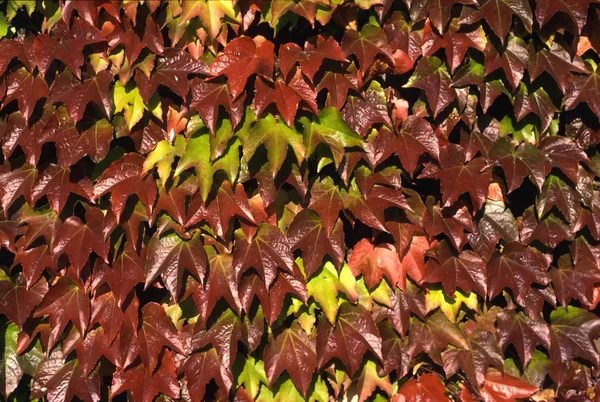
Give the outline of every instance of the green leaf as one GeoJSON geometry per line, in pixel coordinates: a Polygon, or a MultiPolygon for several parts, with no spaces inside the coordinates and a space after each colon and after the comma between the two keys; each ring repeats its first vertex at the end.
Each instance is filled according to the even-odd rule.
{"type": "Polygon", "coordinates": [[[244,157],[246,161],[250,160],[260,145],[263,143],[267,151],[267,156],[272,176],[275,177],[281,168],[287,155],[289,145],[292,149],[299,164],[304,160],[305,150],[301,134],[294,129],[289,127],[282,121],[277,120],[271,113],[266,116],[258,120],[256,124],[250,131],[249,135],[243,142],[244,157]]]}
{"type": "Polygon", "coordinates": [[[244,364],[244,368],[237,378],[237,387],[243,385],[245,389],[252,398],[256,398],[260,390],[261,384],[268,384],[264,367],[264,362],[260,360],[256,360],[252,357],[248,357],[244,364]]]}

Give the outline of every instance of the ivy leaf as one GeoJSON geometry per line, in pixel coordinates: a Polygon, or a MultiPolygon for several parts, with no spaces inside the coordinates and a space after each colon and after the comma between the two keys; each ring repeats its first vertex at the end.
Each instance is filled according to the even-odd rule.
{"type": "Polygon", "coordinates": [[[529,54],[528,47],[522,39],[514,35],[509,35],[505,48],[500,53],[490,41],[484,50],[485,58],[485,66],[484,75],[486,76],[499,68],[503,70],[513,89],[518,88],[522,79],[529,60],[529,54]]]}
{"type": "Polygon", "coordinates": [[[382,337],[382,352],[384,359],[384,373],[388,375],[391,371],[396,370],[397,375],[402,376],[406,375],[411,364],[407,349],[406,342],[401,339],[395,331],[389,321],[385,320],[378,324],[378,330],[382,337]]]}
{"type": "Polygon", "coordinates": [[[30,49],[34,40],[33,36],[28,36],[24,41],[16,39],[5,39],[0,42],[0,54],[3,54],[0,58],[0,75],[4,75],[8,66],[13,59],[18,59],[32,72],[36,66],[35,57],[30,57],[32,56],[30,49]]]}
{"type": "Polygon", "coordinates": [[[531,9],[529,3],[525,0],[488,0],[481,3],[477,11],[470,15],[461,22],[469,24],[473,23],[481,19],[485,20],[493,31],[500,39],[504,43],[512,24],[513,15],[516,15],[523,23],[526,29],[530,30],[533,23],[533,18],[531,9]]]}
{"type": "Polygon", "coordinates": [[[239,298],[237,282],[238,275],[235,269],[233,258],[230,254],[215,254],[208,257],[210,269],[206,286],[206,311],[211,311],[222,296],[226,300],[230,307],[239,313],[241,310],[241,302],[239,298]]]}
{"type": "Polygon", "coordinates": [[[193,18],[198,16],[202,22],[210,37],[214,39],[219,35],[223,24],[222,19],[226,17],[235,21],[238,19],[238,12],[234,7],[234,2],[230,0],[220,0],[216,1],[210,0],[199,0],[201,1],[187,2],[182,5],[181,13],[181,19],[179,23],[181,25],[193,18]]]}
{"type": "Polygon", "coordinates": [[[151,215],[151,209],[156,197],[156,188],[153,179],[149,176],[146,180],[142,180],[142,175],[143,165],[145,160],[143,156],[135,153],[131,153],[126,155],[114,162],[104,171],[99,179],[96,183],[94,190],[94,197],[97,198],[110,192],[112,196],[111,199],[112,203],[111,208],[116,217],[118,223],[128,197],[133,194],[137,194],[146,207],[147,214],[151,215]]]}
{"type": "Polygon", "coordinates": [[[551,313],[550,318],[550,338],[551,342],[550,349],[550,359],[553,365],[558,365],[560,369],[567,370],[571,367],[571,362],[575,357],[585,359],[597,366],[600,362],[600,355],[593,341],[598,336],[600,328],[600,321],[597,316],[580,308],[570,306],[565,307],[560,307],[551,313]]]}
{"type": "Polygon", "coordinates": [[[588,158],[586,154],[576,143],[566,137],[549,136],[543,139],[540,143],[539,149],[543,156],[545,161],[545,174],[548,176],[552,168],[558,168],[574,183],[578,183],[579,162],[588,162],[588,158]]]}
{"type": "Polygon", "coordinates": [[[445,394],[445,388],[439,377],[434,374],[424,374],[415,379],[411,379],[404,383],[392,400],[394,402],[401,402],[405,401],[410,402],[440,402],[449,401],[445,394]]]}
{"type": "Polygon", "coordinates": [[[528,317],[522,312],[517,313],[511,310],[505,309],[497,315],[499,342],[501,348],[504,352],[509,344],[514,345],[523,364],[525,366],[530,362],[537,345],[543,345],[548,351],[550,348],[550,337],[548,327],[546,323],[538,318],[534,320],[528,317]]]}
{"type": "Polygon", "coordinates": [[[491,172],[481,172],[485,166],[485,162],[483,158],[479,157],[473,159],[467,163],[464,150],[460,145],[450,144],[440,149],[440,163],[441,169],[431,172],[423,172],[420,177],[425,178],[436,178],[440,179],[442,198],[444,202],[444,207],[448,207],[458,200],[461,194],[465,193],[469,193],[472,202],[475,210],[479,210],[484,203],[486,199],[488,188],[491,178],[491,172]]]}
{"type": "Polygon", "coordinates": [[[308,106],[314,114],[317,114],[316,93],[314,89],[306,80],[300,71],[297,71],[295,75],[287,82],[280,80],[275,81],[272,86],[261,79],[257,79],[255,85],[255,93],[254,108],[256,116],[260,116],[267,107],[271,104],[275,104],[281,116],[288,126],[293,127],[293,121],[298,109],[300,102],[302,102],[308,106]]]}
{"type": "Polygon", "coordinates": [[[271,173],[273,178],[276,176],[286,158],[289,144],[291,147],[297,160],[300,164],[304,160],[305,150],[301,134],[297,132],[294,128],[290,128],[281,122],[277,121],[273,115],[270,114],[258,120],[256,124],[252,129],[248,138],[243,141],[244,156],[247,162],[253,156],[259,146],[263,143],[267,151],[267,157],[269,164],[271,173]]]}
{"type": "Polygon", "coordinates": [[[235,128],[241,120],[243,113],[244,103],[245,97],[241,97],[234,101],[226,84],[221,84],[199,80],[196,77],[191,83],[192,99],[191,107],[197,109],[200,116],[212,133],[215,133],[218,117],[219,107],[223,107],[229,114],[232,127],[235,128]]]}
{"type": "Polygon", "coordinates": [[[312,82],[315,75],[317,73],[325,59],[340,61],[347,61],[341,47],[333,38],[329,37],[325,38],[321,35],[318,35],[305,42],[303,51],[299,46],[294,43],[287,43],[283,45],[279,51],[279,66],[285,79],[296,63],[298,62],[302,71],[308,78],[312,82]]]}
{"type": "Polygon", "coordinates": [[[33,48],[37,65],[42,75],[46,75],[52,61],[59,60],[66,65],[69,70],[78,78],[82,78],[80,69],[84,63],[83,48],[87,45],[104,41],[105,40],[101,31],[88,23],[80,19],[74,19],[70,28],[62,21],[58,22],[52,29],[52,35],[46,34],[38,35],[33,43],[33,48]]]}
{"type": "Polygon", "coordinates": [[[554,206],[562,213],[566,220],[572,223],[576,221],[581,209],[580,202],[580,197],[575,188],[573,188],[559,176],[554,174],[550,174],[545,181],[541,192],[536,201],[536,209],[537,213],[540,218],[544,217],[554,206]]]}
{"type": "Polygon", "coordinates": [[[317,352],[319,367],[323,367],[330,359],[337,357],[349,368],[349,372],[352,376],[359,368],[364,354],[369,349],[378,359],[383,360],[381,349],[381,339],[376,326],[367,310],[360,305],[354,306],[347,302],[341,304],[337,323],[335,327],[331,326],[324,318],[319,320],[317,332],[317,352]]]}
{"type": "Polygon", "coordinates": [[[541,189],[544,182],[545,173],[544,170],[544,161],[539,151],[534,145],[527,143],[522,143],[516,147],[508,137],[504,137],[497,140],[492,146],[489,151],[489,159],[501,165],[503,169],[509,189],[509,193],[520,187],[525,177],[529,177],[536,186],[541,189]]]}
{"type": "Polygon", "coordinates": [[[361,29],[360,33],[352,29],[346,31],[342,40],[341,46],[345,56],[347,57],[352,54],[357,58],[360,70],[364,75],[372,65],[377,55],[381,55],[390,65],[394,65],[393,51],[387,42],[387,38],[383,30],[377,26],[367,24],[361,29]]]}
{"type": "Polygon", "coordinates": [[[558,258],[558,266],[551,269],[550,274],[557,299],[563,306],[567,306],[572,298],[580,301],[586,306],[590,306],[593,304],[595,287],[594,284],[600,281],[600,271],[595,262],[587,258],[583,258],[579,260],[573,265],[570,255],[566,254],[558,258]]]}
{"type": "MultiPolygon", "coordinates": [[[[163,347],[168,347],[180,354],[186,355],[184,346],[176,329],[162,306],[154,302],[150,302],[142,308],[142,326],[139,332],[140,354],[145,368],[151,372],[155,369],[159,361],[159,355],[163,347]]],[[[160,366],[164,364],[164,356],[160,366]]]]}
{"type": "MultiPolygon", "coordinates": [[[[199,332],[195,327],[194,331],[198,333],[194,336],[198,338],[197,345],[193,343],[193,346],[203,347],[209,344],[216,348],[221,363],[225,369],[230,370],[233,363],[233,357],[237,355],[238,343],[240,340],[246,342],[244,334],[244,324],[240,318],[230,309],[226,309],[211,326],[206,330],[201,329],[199,332]]],[[[196,323],[196,327],[200,326],[196,323]]]]}
{"type": "Polygon", "coordinates": [[[142,364],[125,371],[119,369],[115,372],[111,389],[111,395],[115,396],[129,389],[135,402],[152,402],[157,394],[161,393],[171,398],[179,398],[180,394],[179,384],[177,380],[176,367],[170,352],[166,351],[163,356],[156,372],[149,370],[142,364]]]}
{"type": "Polygon", "coordinates": [[[452,81],[445,65],[438,57],[427,57],[421,59],[417,64],[414,72],[407,83],[403,87],[410,88],[418,88],[424,91],[429,105],[435,118],[456,98],[456,92],[451,86],[452,81]]]}
{"type": "Polygon", "coordinates": [[[491,298],[499,294],[503,288],[510,288],[517,297],[525,299],[530,290],[531,283],[539,283],[544,285],[548,283],[549,277],[546,271],[547,266],[536,253],[533,249],[516,242],[511,242],[505,246],[502,252],[495,252],[487,267],[488,273],[488,296],[491,298]]]}
{"type": "Polygon", "coordinates": [[[134,20],[125,19],[123,24],[117,24],[114,29],[107,38],[110,50],[120,45],[124,47],[127,60],[130,65],[137,61],[140,54],[146,48],[155,54],[162,55],[164,50],[164,45],[163,38],[158,25],[154,20],[150,13],[145,20],[140,21],[141,23],[136,25],[134,20]]]}
{"type": "Polygon", "coordinates": [[[261,37],[253,38],[243,36],[234,39],[229,42],[222,53],[218,55],[211,65],[210,70],[211,74],[216,75],[226,75],[228,82],[230,92],[233,99],[236,99],[242,92],[249,76],[255,73],[267,79],[271,79],[273,73],[274,61],[274,44],[271,42],[261,37]]]}
{"type": "Polygon", "coordinates": [[[317,214],[310,210],[303,210],[294,219],[288,230],[287,235],[291,250],[303,250],[303,260],[307,278],[310,278],[320,267],[325,256],[329,255],[332,259],[336,267],[340,267],[344,259],[345,253],[343,226],[341,221],[337,221],[331,233],[328,234],[317,214]]]}
{"type": "Polygon", "coordinates": [[[441,364],[440,353],[450,345],[448,344],[465,349],[469,347],[468,343],[462,331],[453,323],[439,310],[430,315],[423,321],[413,318],[408,333],[409,333],[408,352],[411,359],[419,353],[424,352],[430,355],[433,359],[441,364]]]}
{"type": "Polygon", "coordinates": [[[316,181],[311,188],[311,197],[309,205],[309,208],[317,212],[328,234],[331,233],[339,216],[339,212],[343,207],[343,201],[339,189],[330,177],[326,177],[321,181],[316,181]]]}
{"type": "Polygon", "coordinates": [[[65,362],[62,352],[58,349],[41,362],[35,374],[34,380],[31,389],[31,396],[34,398],[40,398],[46,395],[48,399],[59,402],[65,402],[70,401],[76,396],[84,401],[89,402],[100,400],[100,378],[97,372],[89,377],[85,376],[81,368],[76,360],[65,362]]]}
{"type": "Polygon", "coordinates": [[[348,258],[348,263],[354,276],[356,277],[362,274],[366,284],[369,289],[373,288],[380,282],[384,275],[389,281],[392,287],[398,286],[404,290],[405,274],[394,246],[390,244],[384,244],[374,245],[367,239],[361,239],[354,247],[348,258]]]}
{"type": "Polygon", "coordinates": [[[317,356],[315,350],[315,340],[310,338],[298,325],[286,329],[271,342],[269,343],[264,352],[264,361],[268,380],[271,385],[285,369],[294,383],[299,389],[303,396],[306,396],[314,372],[317,366],[317,356]]]}
{"type": "Polygon", "coordinates": [[[243,384],[244,388],[252,398],[256,398],[262,383],[266,385],[268,382],[264,368],[264,363],[260,360],[256,360],[250,356],[245,361],[243,369],[237,378],[238,384],[243,384]]]}
{"type": "Polygon", "coordinates": [[[480,393],[485,400],[489,400],[491,402],[507,402],[522,398],[527,398],[538,391],[538,387],[534,386],[519,378],[511,376],[505,373],[501,373],[497,371],[491,370],[486,375],[485,381],[480,393]]]}
{"type": "Polygon", "coordinates": [[[102,235],[102,220],[103,216],[102,211],[97,208],[93,207],[86,212],[86,222],[84,223],[76,216],[70,217],[64,221],[57,232],[52,253],[56,260],[63,252],[67,255],[74,270],[79,273],[88,260],[91,252],[93,251],[105,261],[107,261],[109,244],[104,242],[102,235]]]}
{"type": "Polygon", "coordinates": [[[233,262],[235,270],[238,276],[252,266],[256,269],[268,288],[270,287],[277,275],[278,267],[288,271],[290,273],[294,272],[293,266],[294,262],[290,250],[290,246],[287,239],[278,227],[266,224],[260,224],[254,237],[250,240],[242,238],[236,238],[236,249],[233,256],[233,262]]]}
{"type": "Polygon", "coordinates": [[[464,230],[473,231],[473,223],[470,214],[465,206],[458,208],[449,208],[443,209],[438,206],[433,204],[434,199],[428,196],[427,203],[427,208],[423,217],[423,226],[429,236],[435,236],[443,233],[449,237],[454,247],[460,250],[465,240],[464,230]]]}
{"type": "Polygon", "coordinates": [[[314,22],[316,13],[316,2],[311,0],[304,2],[296,2],[293,0],[282,0],[284,1],[273,2],[270,4],[272,17],[271,21],[271,25],[276,24],[278,20],[282,17],[289,11],[306,19],[314,26],[314,22]]]}
{"type": "Polygon", "coordinates": [[[536,114],[542,122],[541,131],[543,132],[548,129],[554,117],[555,112],[558,112],[558,108],[555,106],[547,92],[542,87],[530,92],[526,85],[521,83],[519,90],[515,98],[514,105],[515,114],[518,122],[531,113],[536,114]]]}
{"type": "Polygon", "coordinates": [[[201,62],[192,58],[189,53],[179,49],[171,48],[165,50],[164,55],[160,62],[149,78],[143,74],[137,73],[135,78],[141,95],[145,103],[149,103],[150,99],[160,85],[167,87],[183,99],[186,99],[189,89],[188,74],[196,74],[209,75],[209,70],[207,66],[201,62]]]}
{"type": "Polygon", "coordinates": [[[600,118],[600,103],[594,95],[595,90],[600,84],[600,75],[596,69],[594,72],[587,76],[571,74],[565,96],[565,110],[571,110],[584,101],[595,115],[600,118]]]}
{"type": "Polygon", "coordinates": [[[232,385],[233,379],[230,373],[221,365],[216,349],[212,348],[206,351],[195,353],[187,359],[183,367],[191,401],[199,401],[204,400],[206,386],[213,378],[222,391],[228,392],[232,385]]]}
{"type": "Polygon", "coordinates": [[[382,376],[379,375],[376,363],[370,360],[368,360],[365,364],[362,372],[358,379],[359,397],[359,401],[365,401],[372,395],[376,388],[380,389],[388,395],[390,395],[391,387],[392,387],[388,375],[382,376]]]}
{"type": "MultiPolygon", "coordinates": [[[[587,73],[586,69],[583,67],[583,63],[578,59],[573,60],[567,50],[557,42],[553,42],[549,50],[544,48],[536,52],[531,50],[528,67],[528,71],[533,81],[545,72],[553,77],[560,89],[564,95],[567,86],[567,82],[572,72],[579,73],[587,73]]],[[[567,99],[572,98],[572,95],[568,95],[567,99]]]]}
{"type": "Polygon", "coordinates": [[[3,211],[8,211],[10,207],[20,196],[24,196],[25,199],[29,204],[33,204],[32,197],[32,189],[38,174],[37,169],[33,166],[25,164],[14,170],[0,174],[0,201],[3,211]]]}
{"type": "Polygon", "coordinates": [[[109,120],[113,104],[110,92],[110,85],[113,79],[112,75],[106,70],[100,72],[95,76],[81,82],[73,77],[69,71],[65,71],[58,76],[51,86],[46,104],[54,104],[60,102],[64,104],[72,120],[76,123],[82,119],[85,109],[89,102],[94,102],[104,113],[109,120]]]}
{"type": "Polygon", "coordinates": [[[467,339],[468,345],[468,349],[448,349],[443,352],[444,370],[447,374],[453,374],[460,368],[465,374],[470,382],[478,387],[482,387],[485,380],[485,374],[488,368],[492,366],[499,370],[503,369],[503,358],[497,343],[495,335],[490,332],[482,330],[475,330],[467,339]]]}
{"type": "Polygon", "coordinates": [[[190,203],[186,225],[188,227],[197,223],[204,219],[209,223],[211,227],[218,236],[221,238],[228,229],[230,219],[236,215],[256,224],[245,193],[243,187],[238,183],[233,189],[229,182],[224,181],[217,191],[215,196],[207,202],[208,205],[202,203],[201,197],[192,198],[190,203]]]}
{"type": "Polygon", "coordinates": [[[452,297],[447,296],[442,289],[429,289],[425,296],[425,307],[427,313],[432,311],[438,309],[452,322],[458,322],[462,318],[461,309],[463,305],[468,308],[476,311],[478,310],[477,297],[476,293],[464,293],[459,290],[454,293],[452,297]]]}
{"type": "Polygon", "coordinates": [[[438,246],[435,253],[434,258],[428,260],[426,264],[426,270],[423,280],[430,283],[441,282],[447,295],[453,296],[456,289],[458,287],[465,292],[469,293],[473,290],[485,298],[486,293],[486,266],[484,260],[473,252],[468,250],[462,251],[456,256],[446,241],[442,241],[438,246]]]}
{"type": "Polygon", "coordinates": [[[181,289],[184,270],[188,270],[196,279],[203,283],[206,270],[206,257],[199,236],[199,231],[188,241],[183,240],[176,234],[171,234],[161,238],[157,235],[153,236],[148,246],[148,257],[146,261],[145,276],[145,289],[147,289],[155,280],[160,274],[165,285],[171,294],[174,300],[177,300],[181,289]]]}
{"type": "Polygon", "coordinates": [[[542,28],[558,11],[567,15],[568,15],[578,28],[578,32],[581,33],[587,19],[588,14],[589,0],[578,0],[570,2],[565,2],[554,0],[542,0],[538,3],[536,3],[536,19],[542,28]]]}
{"type": "Polygon", "coordinates": [[[359,91],[355,83],[354,83],[344,74],[331,71],[327,71],[317,86],[317,93],[321,92],[325,88],[328,93],[328,104],[330,104],[338,110],[341,110],[346,102],[347,97],[349,90],[359,91]]]}
{"type": "Polygon", "coordinates": [[[456,69],[462,62],[469,48],[474,48],[482,51],[486,48],[487,39],[482,26],[480,26],[475,30],[464,33],[460,32],[460,28],[458,19],[453,19],[450,24],[447,30],[438,30],[443,33],[441,37],[431,29],[430,25],[426,24],[424,28],[422,50],[423,48],[423,56],[428,57],[432,56],[440,49],[445,49],[446,58],[449,62],[451,73],[454,73],[456,69]]]}
{"type": "Polygon", "coordinates": [[[83,337],[89,321],[90,315],[90,301],[86,292],[66,277],[62,277],[50,288],[37,308],[34,312],[33,317],[40,317],[48,315],[52,329],[49,336],[48,343],[48,350],[52,349],[58,339],[62,334],[69,321],[71,321],[81,336],[83,337]]]}
{"type": "Polygon", "coordinates": [[[45,279],[38,280],[33,286],[27,287],[24,275],[19,275],[15,284],[7,277],[0,277],[0,313],[5,315],[11,321],[18,325],[22,331],[24,324],[31,312],[43,299],[48,290],[48,285],[45,279]]]}
{"type": "Polygon", "coordinates": [[[366,136],[373,125],[379,123],[389,126],[391,125],[387,109],[387,102],[384,90],[377,81],[372,81],[369,85],[364,94],[364,98],[355,96],[350,96],[345,106],[341,111],[344,119],[353,130],[362,136],[366,136]]]}
{"type": "Polygon", "coordinates": [[[48,96],[48,86],[41,75],[33,75],[25,68],[23,67],[15,71],[9,73],[6,78],[6,93],[2,105],[3,108],[14,100],[18,100],[19,109],[22,113],[25,120],[28,121],[34,110],[35,105],[39,100],[48,96]]]}
{"type": "Polygon", "coordinates": [[[393,145],[391,149],[398,155],[403,166],[411,175],[416,169],[420,156],[427,152],[435,159],[439,159],[439,147],[437,139],[431,126],[425,119],[415,116],[410,116],[403,121],[396,138],[392,140],[393,145]]]}
{"type": "Polygon", "coordinates": [[[338,292],[342,287],[338,278],[337,272],[331,263],[326,262],[321,270],[310,278],[307,282],[307,296],[312,297],[317,304],[322,309],[325,316],[332,325],[335,325],[337,314],[339,309],[338,300],[338,292]]]}

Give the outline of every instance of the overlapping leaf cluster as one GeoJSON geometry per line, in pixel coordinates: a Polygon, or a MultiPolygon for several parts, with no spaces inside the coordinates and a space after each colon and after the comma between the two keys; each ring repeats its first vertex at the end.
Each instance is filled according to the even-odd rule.
{"type": "Polygon", "coordinates": [[[330,400],[461,401],[591,401],[600,398],[598,303],[600,299],[600,123],[600,4],[587,0],[298,0],[127,0],[49,1],[10,0],[0,3],[0,74],[2,163],[0,167],[0,312],[3,316],[1,395],[12,401],[44,398],[49,401],[152,400],[326,401],[330,400]]]}

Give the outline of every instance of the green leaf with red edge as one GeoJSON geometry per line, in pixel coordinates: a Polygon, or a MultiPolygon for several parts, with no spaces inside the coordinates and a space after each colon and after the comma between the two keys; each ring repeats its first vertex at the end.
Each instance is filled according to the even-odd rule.
{"type": "Polygon", "coordinates": [[[352,375],[357,372],[367,350],[371,351],[378,359],[383,360],[381,349],[381,339],[376,326],[368,311],[360,305],[354,306],[347,302],[341,304],[337,323],[335,327],[331,326],[324,318],[320,319],[317,331],[317,354],[319,367],[325,366],[331,359],[335,357],[341,360],[349,370],[352,375]]]}

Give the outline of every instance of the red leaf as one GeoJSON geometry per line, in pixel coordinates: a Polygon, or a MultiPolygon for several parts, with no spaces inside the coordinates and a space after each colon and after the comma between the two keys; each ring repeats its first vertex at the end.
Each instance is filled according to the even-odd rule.
{"type": "Polygon", "coordinates": [[[402,385],[397,394],[392,399],[393,402],[438,402],[449,401],[445,394],[445,388],[439,377],[434,374],[424,374],[416,379],[412,379],[402,385]]]}
{"type": "Polygon", "coordinates": [[[348,263],[355,277],[362,274],[368,288],[372,289],[380,282],[384,275],[389,281],[392,287],[398,286],[402,289],[404,289],[405,276],[406,274],[401,265],[398,255],[394,246],[389,244],[378,245],[374,245],[366,239],[362,239],[354,247],[348,258],[348,263]]]}
{"type": "Polygon", "coordinates": [[[233,99],[237,98],[242,92],[248,78],[251,74],[255,73],[268,79],[272,78],[274,63],[274,47],[273,43],[261,37],[251,38],[243,36],[234,39],[227,44],[222,54],[219,54],[210,66],[211,73],[215,75],[227,75],[229,87],[233,99]]]}
{"type": "MultiPolygon", "coordinates": [[[[159,356],[163,347],[168,347],[180,354],[186,354],[179,334],[162,306],[156,303],[152,302],[145,305],[142,309],[142,326],[139,333],[140,353],[145,368],[151,372],[155,369],[158,363],[159,356]]],[[[164,356],[170,356],[170,353],[165,352],[164,356]]],[[[165,357],[161,363],[163,369],[165,357]]]]}

